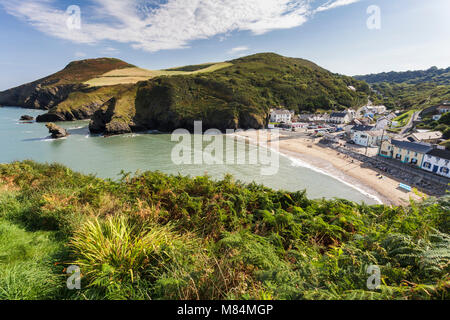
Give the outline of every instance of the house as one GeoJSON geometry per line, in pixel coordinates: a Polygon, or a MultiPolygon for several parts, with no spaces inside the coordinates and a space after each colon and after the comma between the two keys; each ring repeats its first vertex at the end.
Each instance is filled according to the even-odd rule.
{"type": "Polygon", "coordinates": [[[421,167],[422,169],[445,177],[450,178],[450,151],[443,149],[433,149],[425,155],[423,163],[421,167]]]}
{"type": "Polygon", "coordinates": [[[408,136],[407,140],[411,142],[423,142],[427,143],[436,144],[443,138],[443,134],[441,132],[437,131],[430,131],[428,132],[420,132],[414,133],[408,136]]]}
{"type": "Polygon", "coordinates": [[[350,110],[346,112],[335,112],[331,113],[331,114],[328,121],[332,123],[339,124],[345,124],[349,123],[353,120],[354,116],[354,115],[350,110]]]}
{"type": "Polygon", "coordinates": [[[390,127],[391,125],[391,120],[384,116],[378,119],[375,128],[375,130],[384,130],[390,127]]]}
{"type": "Polygon", "coordinates": [[[436,109],[438,113],[442,115],[443,114],[450,112],[450,102],[448,101],[444,101],[441,105],[436,108],[438,109],[436,109]]]}
{"type": "Polygon", "coordinates": [[[382,114],[386,113],[387,109],[385,106],[366,106],[364,107],[363,107],[362,111],[365,116],[372,117],[372,119],[375,115],[382,114]]]}
{"type": "Polygon", "coordinates": [[[293,115],[292,111],[280,109],[275,109],[277,110],[272,109],[271,112],[270,116],[270,120],[271,122],[280,123],[290,123],[292,119],[293,115]]]}
{"type": "Polygon", "coordinates": [[[376,147],[381,145],[381,141],[383,140],[387,140],[390,138],[386,135],[384,135],[382,130],[377,130],[379,131],[356,131],[353,136],[353,141],[358,145],[366,147],[376,147]]]}
{"type": "Polygon", "coordinates": [[[390,141],[388,140],[382,142],[380,147],[379,156],[394,159],[402,162],[406,164],[412,164],[421,167],[423,162],[424,156],[433,149],[432,145],[427,143],[421,143],[405,141],[395,140],[394,139],[390,141]]]}

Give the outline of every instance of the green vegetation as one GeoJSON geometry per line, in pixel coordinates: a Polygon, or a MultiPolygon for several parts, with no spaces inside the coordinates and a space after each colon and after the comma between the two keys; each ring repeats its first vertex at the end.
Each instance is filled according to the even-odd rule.
{"type": "Polygon", "coordinates": [[[256,184],[245,185],[228,177],[218,183],[206,177],[189,178],[148,172],[138,176],[123,174],[121,181],[109,181],[79,174],[59,165],[44,165],[26,161],[0,166],[0,298],[47,299],[450,299],[450,198],[430,199],[404,208],[360,205],[346,200],[308,200],[303,192],[275,191],[256,184]],[[83,274],[81,291],[65,291],[64,267],[72,264],[80,265],[83,274]],[[367,290],[367,268],[370,264],[381,267],[382,282],[379,290],[367,290]]]}
{"type": "Polygon", "coordinates": [[[444,69],[439,69],[435,67],[422,71],[394,72],[384,73],[361,76],[357,76],[354,78],[368,82],[376,93],[372,98],[376,103],[383,104],[392,109],[416,109],[420,110],[437,105],[443,101],[450,99],[450,68],[444,69]]]}
{"type": "Polygon", "coordinates": [[[237,128],[261,128],[267,125],[269,108],[280,106],[295,112],[337,109],[343,110],[347,108],[360,106],[367,102],[369,87],[363,82],[357,81],[352,78],[333,74],[306,60],[284,57],[269,53],[250,56],[231,61],[232,65],[214,72],[192,75],[160,77],[138,84],[135,124],[140,128],[168,131],[178,128],[192,129],[194,120],[202,120],[204,128],[230,129],[237,128]],[[357,88],[357,93],[347,88],[351,85],[357,88]]]}
{"type": "Polygon", "coordinates": [[[400,128],[406,126],[409,122],[416,111],[417,110],[411,110],[407,112],[394,119],[393,121],[398,122],[397,128],[400,128]]]}
{"type": "Polygon", "coordinates": [[[374,74],[362,76],[356,76],[355,78],[365,81],[371,84],[383,82],[394,83],[419,84],[426,82],[430,83],[434,83],[442,85],[450,85],[450,67],[445,69],[439,69],[436,67],[432,67],[427,70],[412,71],[402,72],[393,72],[374,74]]]}
{"type": "MultiPolygon", "coordinates": [[[[420,129],[427,129],[432,130],[439,131],[443,133],[443,138],[446,139],[450,139],[450,113],[446,113],[438,120],[437,121],[433,120],[431,115],[428,115],[423,118],[421,123],[417,126],[420,129]]],[[[450,146],[448,142],[444,142],[442,145],[446,146],[448,150],[450,146]]]]}

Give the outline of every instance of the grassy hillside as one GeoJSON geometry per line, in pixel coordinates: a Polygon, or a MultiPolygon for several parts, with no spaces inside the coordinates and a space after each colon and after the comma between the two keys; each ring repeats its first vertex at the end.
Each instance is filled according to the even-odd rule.
{"type": "Polygon", "coordinates": [[[437,105],[443,101],[450,99],[450,68],[444,69],[439,69],[435,67],[421,71],[393,72],[367,75],[365,76],[356,76],[355,78],[368,82],[371,86],[378,94],[373,97],[374,101],[385,105],[390,108],[397,109],[417,109],[421,110],[433,106],[437,105]]]}
{"type": "Polygon", "coordinates": [[[114,70],[91,79],[84,83],[90,86],[106,86],[122,84],[129,84],[152,79],[156,77],[163,76],[188,75],[213,72],[232,65],[229,63],[217,63],[213,64],[194,66],[189,66],[165,70],[148,70],[140,68],[127,68],[114,70]]]}
{"type": "Polygon", "coordinates": [[[50,82],[54,85],[59,84],[65,84],[82,83],[93,78],[114,70],[129,68],[133,68],[134,66],[118,59],[110,58],[100,58],[98,59],[90,59],[71,62],[62,70],[46,78],[45,77],[45,82],[50,82]],[[54,84],[53,81],[59,81],[54,84]]]}
{"type": "Polygon", "coordinates": [[[138,87],[135,106],[135,116],[129,125],[132,130],[153,129],[169,131],[179,128],[192,129],[194,120],[203,120],[204,129],[212,128],[223,129],[250,128],[261,128],[266,125],[269,109],[273,107],[280,107],[299,112],[336,109],[341,110],[362,105],[367,101],[369,90],[367,84],[348,77],[333,74],[306,60],[284,57],[274,54],[268,53],[255,55],[231,61],[225,67],[208,73],[195,71],[191,74],[161,76],[145,82],[137,83],[138,87]],[[354,86],[359,91],[355,92],[347,87],[354,86]]]}
{"type": "Polygon", "coordinates": [[[303,192],[276,191],[257,185],[245,185],[228,176],[224,181],[215,182],[206,177],[190,178],[148,172],[136,177],[125,175],[121,181],[113,182],[79,174],[59,165],[43,165],[28,161],[0,166],[0,299],[450,299],[450,200],[447,196],[439,201],[432,199],[403,208],[359,205],[345,200],[308,200],[303,192]],[[64,269],[73,264],[80,266],[83,275],[81,291],[67,291],[64,269]],[[373,292],[367,289],[367,268],[372,264],[381,268],[381,287],[373,292]]]}

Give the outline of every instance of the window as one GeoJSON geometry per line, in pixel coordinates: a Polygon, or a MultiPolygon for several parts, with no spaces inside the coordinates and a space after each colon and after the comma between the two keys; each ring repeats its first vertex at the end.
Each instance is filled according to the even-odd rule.
{"type": "Polygon", "coordinates": [[[448,175],[450,171],[449,168],[447,168],[443,167],[442,169],[441,167],[441,172],[444,174],[448,175]]]}
{"type": "Polygon", "coordinates": [[[397,154],[396,157],[397,160],[401,160],[402,159],[402,155],[401,154],[397,154]]]}
{"type": "Polygon", "coordinates": [[[418,160],[413,158],[411,161],[411,164],[417,164],[418,162],[418,160]]]}
{"type": "Polygon", "coordinates": [[[423,166],[425,167],[423,168],[430,169],[431,169],[431,163],[427,162],[425,162],[423,166]]]}

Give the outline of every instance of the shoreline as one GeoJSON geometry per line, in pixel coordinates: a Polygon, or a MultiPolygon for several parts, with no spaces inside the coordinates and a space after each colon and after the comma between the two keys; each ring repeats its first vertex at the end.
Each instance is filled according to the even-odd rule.
{"type": "MultiPolygon", "coordinates": [[[[412,192],[406,192],[397,188],[400,182],[383,174],[383,179],[380,180],[378,171],[368,167],[364,167],[362,162],[349,158],[335,150],[321,146],[307,138],[298,136],[293,137],[286,133],[281,131],[278,143],[279,147],[278,152],[292,161],[294,166],[298,163],[299,165],[329,176],[347,185],[381,203],[395,206],[408,205],[411,199],[420,201],[421,197],[412,192]],[[282,139],[286,137],[290,139],[282,139]]],[[[245,139],[252,143],[256,144],[256,136],[258,131],[251,132],[240,132],[233,135],[245,139]]]]}

